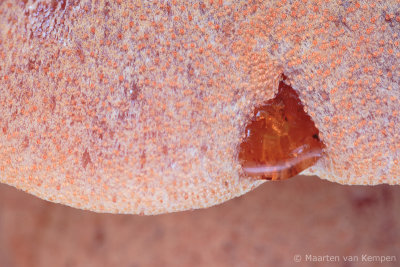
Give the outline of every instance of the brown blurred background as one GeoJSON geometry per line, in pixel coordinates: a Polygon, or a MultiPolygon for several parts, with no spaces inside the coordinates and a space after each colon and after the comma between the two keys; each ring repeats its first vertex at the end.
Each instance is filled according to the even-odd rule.
{"type": "Polygon", "coordinates": [[[400,187],[384,185],[374,186],[344,186],[311,177],[297,177],[283,182],[269,182],[241,197],[212,208],[155,216],[97,214],[47,202],[5,185],[0,185],[0,267],[39,266],[124,266],[128,267],[151,266],[344,266],[400,266],[400,187]],[[306,262],[305,255],[340,256],[340,262],[306,262]],[[397,261],[385,262],[362,262],[362,254],[373,256],[396,256],[397,261]],[[345,262],[341,256],[360,256],[357,262],[345,262]],[[295,262],[296,255],[300,255],[301,261],[295,262]]]}

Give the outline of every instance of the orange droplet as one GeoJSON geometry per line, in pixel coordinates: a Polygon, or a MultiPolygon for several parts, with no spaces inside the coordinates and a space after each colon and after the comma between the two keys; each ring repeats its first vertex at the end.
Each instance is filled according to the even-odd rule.
{"type": "Polygon", "coordinates": [[[319,132],[311,118],[305,112],[296,91],[282,82],[279,85],[279,91],[275,98],[270,100],[263,106],[256,109],[254,113],[254,117],[250,123],[246,128],[246,137],[240,146],[239,159],[245,173],[251,176],[261,177],[262,179],[275,180],[280,180],[289,178],[296,175],[307,168],[313,165],[321,156],[324,145],[319,138],[319,132]]]}

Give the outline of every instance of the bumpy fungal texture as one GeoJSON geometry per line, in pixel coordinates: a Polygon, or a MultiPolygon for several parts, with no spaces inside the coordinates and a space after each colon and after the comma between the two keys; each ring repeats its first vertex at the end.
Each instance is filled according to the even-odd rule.
{"type": "Polygon", "coordinates": [[[400,134],[400,87],[400,4],[399,0],[381,1],[232,1],[212,0],[208,1],[38,0],[2,0],[0,6],[0,181],[51,201],[100,212],[155,214],[211,206],[247,192],[263,182],[244,177],[237,159],[237,148],[245,134],[243,130],[255,107],[274,96],[282,73],[288,77],[320,132],[320,137],[326,145],[326,156],[306,173],[344,184],[358,184],[399,183],[400,134]]]}

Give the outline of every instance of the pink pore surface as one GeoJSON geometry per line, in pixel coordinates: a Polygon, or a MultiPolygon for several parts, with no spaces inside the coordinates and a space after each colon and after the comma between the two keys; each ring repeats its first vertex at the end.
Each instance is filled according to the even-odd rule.
{"type": "Polygon", "coordinates": [[[399,0],[371,1],[280,1],[170,1],[102,1],[3,0],[0,6],[0,181],[50,201],[99,212],[157,214],[212,206],[248,192],[263,182],[245,178],[236,156],[247,122],[255,107],[274,97],[282,72],[287,77],[319,131],[321,140],[326,144],[326,155],[312,167],[302,172],[344,184],[398,184],[400,171],[400,112],[400,35],[399,0]]]}

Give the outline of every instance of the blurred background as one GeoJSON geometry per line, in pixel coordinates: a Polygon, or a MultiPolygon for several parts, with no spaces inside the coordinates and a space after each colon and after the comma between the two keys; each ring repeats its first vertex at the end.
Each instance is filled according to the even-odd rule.
{"type": "Polygon", "coordinates": [[[39,266],[124,266],[129,267],[152,266],[344,266],[400,266],[400,187],[384,185],[374,186],[345,186],[312,177],[299,176],[282,182],[268,182],[248,194],[211,208],[156,216],[98,214],[44,201],[6,185],[0,185],[0,267],[39,266]],[[306,255],[321,256],[359,256],[359,261],[346,263],[341,257],[339,262],[306,262],[306,255]],[[373,256],[395,256],[398,261],[382,262],[362,262],[362,254],[373,256]]]}

